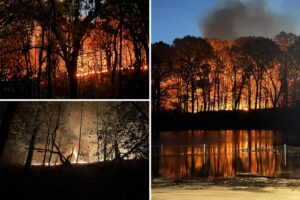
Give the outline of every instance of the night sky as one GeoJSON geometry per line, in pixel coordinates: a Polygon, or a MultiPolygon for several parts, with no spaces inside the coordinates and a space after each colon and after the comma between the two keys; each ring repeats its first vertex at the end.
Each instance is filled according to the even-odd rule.
{"type": "Polygon", "coordinates": [[[152,43],[160,41],[163,41],[170,44],[176,38],[187,36],[185,35],[202,36],[203,38],[203,31],[201,25],[201,21],[207,17],[211,11],[218,8],[222,5],[227,5],[231,3],[241,2],[242,3],[250,3],[248,2],[257,3],[255,2],[264,3],[266,5],[264,9],[268,12],[275,13],[281,15],[288,15],[287,23],[294,20],[294,30],[283,30],[287,32],[292,31],[297,33],[295,34],[300,34],[300,24],[298,19],[300,19],[300,14],[298,11],[300,7],[300,0],[228,0],[152,0],[152,43]]]}

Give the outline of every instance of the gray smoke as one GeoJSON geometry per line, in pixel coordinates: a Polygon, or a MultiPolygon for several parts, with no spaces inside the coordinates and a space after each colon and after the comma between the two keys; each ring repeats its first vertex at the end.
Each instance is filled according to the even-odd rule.
{"type": "Polygon", "coordinates": [[[203,32],[204,37],[213,38],[220,38],[228,40],[232,40],[239,37],[248,36],[260,36],[265,37],[272,38],[281,31],[292,32],[296,33],[296,19],[292,15],[288,14],[284,14],[276,12],[269,8],[265,0],[254,0],[243,2],[240,0],[225,0],[223,4],[215,8],[204,18],[200,21],[200,25],[203,32]]]}

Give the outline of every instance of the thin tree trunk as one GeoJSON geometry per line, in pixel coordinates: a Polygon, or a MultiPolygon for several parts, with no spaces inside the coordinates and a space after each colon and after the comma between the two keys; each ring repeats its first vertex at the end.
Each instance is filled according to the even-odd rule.
{"type": "Polygon", "coordinates": [[[50,44],[48,44],[47,51],[47,98],[51,99],[52,97],[52,83],[51,79],[52,65],[52,45],[50,44]]]}
{"type": "Polygon", "coordinates": [[[51,138],[52,142],[51,151],[48,162],[48,166],[50,166],[52,158],[52,154],[54,147],[57,147],[57,151],[59,151],[59,149],[56,144],[56,138],[57,130],[59,126],[60,118],[61,106],[59,103],[58,108],[58,114],[54,131],[52,132],[52,136],[51,138]]]}
{"type": "Polygon", "coordinates": [[[117,29],[116,32],[114,34],[114,43],[113,41],[114,53],[115,57],[114,62],[112,74],[111,81],[112,90],[114,89],[115,77],[117,67],[118,59],[117,43],[117,29]]]}
{"type": "Polygon", "coordinates": [[[35,114],[34,122],[35,122],[34,126],[35,126],[32,133],[29,145],[28,152],[24,168],[25,173],[28,172],[32,162],[33,157],[33,153],[35,146],[34,148],[35,144],[36,136],[40,125],[39,122],[38,118],[39,116],[39,112],[41,111],[37,110],[35,114]]]}
{"type": "Polygon", "coordinates": [[[115,159],[115,160],[119,160],[120,158],[120,153],[118,145],[118,143],[117,138],[115,133],[114,145],[115,159]]]}
{"type": "Polygon", "coordinates": [[[1,124],[0,129],[0,162],[4,151],[5,144],[7,140],[12,122],[13,120],[14,114],[15,116],[15,111],[17,110],[18,102],[7,102],[7,105],[5,109],[1,124]]]}
{"type": "MultiPolygon", "coordinates": [[[[121,18],[120,22],[120,26],[119,41],[120,39],[119,44],[120,42],[119,46],[120,50],[119,48],[119,98],[123,97],[122,96],[122,51],[123,47],[122,49],[123,35],[123,21],[121,18]]],[[[122,19],[123,16],[123,0],[121,0],[120,11],[120,15],[122,19]]]]}
{"type": "MultiPolygon", "coordinates": [[[[52,115],[51,115],[49,124],[48,128],[46,141],[45,148],[47,150],[49,145],[50,133],[51,126],[52,120],[52,115]]],[[[45,165],[47,153],[47,151],[44,152],[43,163],[43,168],[45,165]]]]}
{"type": "Polygon", "coordinates": [[[202,87],[202,91],[203,103],[203,107],[204,111],[207,111],[207,105],[206,92],[204,87],[202,87]]]}
{"type": "Polygon", "coordinates": [[[232,110],[235,110],[236,105],[235,104],[237,86],[237,71],[236,66],[233,66],[234,70],[233,72],[234,74],[234,81],[232,91],[232,110]]]}
{"type": "Polygon", "coordinates": [[[259,83],[259,109],[262,109],[262,75],[259,83]]]}
{"type": "Polygon", "coordinates": [[[97,105],[97,112],[96,116],[97,120],[97,126],[96,124],[97,131],[96,129],[97,133],[96,131],[97,141],[97,153],[98,163],[100,160],[100,133],[101,135],[100,130],[102,130],[100,126],[101,121],[100,120],[99,105],[98,103],[97,105]]]}
{"type": "Polygon", "coordinates": [[[78,95],[78,89],[77,72],[77,59],[79,54],[79,50],[73,50],[72,57],[65,60],[65,64],[67,69],[69,82],[70,93],[70,97],[76,99],[78,95]]]}
{"type": "Polygon", "coordinates": [[[132,39],[133,39],[134,52],[136,60],[135,67],[135,74],[136,78],[140,73],[142,64],[141,52],[140,49],[138,45],[138,41],[134,32],[134,31],[131,30],[132,39]]]}
{"type": "Polygon", "coordinates": [[[195,87],[194,80],[191,80],[191,96],[192,100],[191,98],[192,102],[192,113],[194,113],[194,109],[195,97],[195,87]]]}
{"type": "Polygon", "coordinates": [[[42,30],[42,33],[41,37],[42,41],[41,42],[41,46],[39,54],[39,66],[37,78],[37,96],[40,97],[41,95],[40,87],[41,77],[42,72],[43,58],[44,42],[45,29],[44,26],[41,26],[42,30]]]}
{"type": "Polygon", "coordinates": [[[251,89],[251,83],[249,79],[248,88],[248,110],[251,110],[251,98],[252,94],[251,89]]]}
{"type": "Polygon", "coordinates": [[[79,140],[78,145],[78,149],[76,161],[76,164],[78,164],[79,156],[80,158],[81,143],[82,129],[82,120],[83,110],[83,106],[81,103],[81,112],[80,125],[79,140]]]}
{"type": "Polygon", "coordinates": [[[258,80],[254,81],[256,82],[256,87],[255,100],[255,110],[257,110],[258,101],[259,87],[259,81],[258,80]]]}
{"type": "MultiPolygon", "coordinates": [[[[60,133],[58,145],[59,150],[60,149],[62,137],[63,133],[61,129],[60,133]]],[[[54,165],[56,166],[59,156],[60,155],[57,155],[54,165]]]]}
{"type": "Polygon", "coordinates": [[[185,106],[185,112],[188,112],[189,110],[189,101],[188,103],[189,99],[189,90],[188,86],[189,88],[188,83],[186,83],[186,90],[185,103],[184,102],[185,106]]]}
{"type": "Polygon", "coordinates": [[[217,93],[217,98],[218,106],[218,110],[220,110],[220,79],[218,76],[218,80],[217,93]]]}
{"type": "Polygon", "coordinates": [[[105,52],[106,60],[107,64],[107,68],[108,72],[111,72],[112,65],[111,67],[112,63],[111,65],[111,51],[106,49],[105,52]]]}
{"type": "Polygon", "coordinates": [[[107,136],[106,136],[107,134],[107,130],[105,130],[104,135],[104,141],[103,150],[104,158],[104,162],[106,162],[107,158],[107,136]]]}

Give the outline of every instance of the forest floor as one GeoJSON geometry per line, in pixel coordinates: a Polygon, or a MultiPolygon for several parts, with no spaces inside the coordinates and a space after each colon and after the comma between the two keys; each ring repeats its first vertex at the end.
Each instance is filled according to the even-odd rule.
{"type": "Polygon", "coordinates": [[[230,177],[228,178],[222,178],[204,179],[206,178],[193,179],[173,180],[165,178],[156,178],[152,180],[152,200],[162,200],[166,199],[179,200],[183,199],[188,200],[204,199],[207,200],[248,200],[283,200],[287,199],[292,200],[300,200],[300,179],[271,178],[265,177],[230,177]]]}
{"type": "Polygon", "coordinates": [[[148,199],[149,191],[149,173],[148,160],[131,160],[129,161],[116,161],[104,164],[104,163],[77,165],[79,166],[72,165],[66,168],[56,167],[33,167],[29,173],[24,173],[22,168],[8,168],[0,167],[0,199],[3,200],[17,199],[44,200],[65,200],[70,199],[74,200],[105,199],[148,199]]]}
{"type": "MultiPolygon", "coordinates": [[[[122,75],[122,81],[120,85],[118,70],[114,80],[114,85],[112,85],[111,77],[111,73],[107,73],[100,76],[99,74],[91,74],[84,77],[77,77],[78,84],[77,99],[148,99],[149,95],[149,74],[148,70],[142,71],[137,76],[135,73],[131,73],[125,70],[122,75]]],[[[51,95],[48,94],[47,85],[43,84],[41,86],[41,93],[39,97],[36,88],[36,84],[37,84],[35,79],[18,78],[6,81],[0,81],[0,99],[43,99],[48,98],[61,99],[70,99],[69,89],[69,85],[67,77],[57,77],[53,83],[51,89],[51,95]]]]}

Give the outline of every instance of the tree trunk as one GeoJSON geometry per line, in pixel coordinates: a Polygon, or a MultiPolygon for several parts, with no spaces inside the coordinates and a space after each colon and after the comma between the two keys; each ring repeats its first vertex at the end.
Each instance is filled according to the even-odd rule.
{"type": "Polygon", "coordinates": [[[111,62],[111,51],[106,49],[105,52],[106,60],[107,64],[107,68],[108,72],[111,72],[112,65],[111,62]]]}
{"type": "Polygon", "coordinates": [[[236,105],[235,104],[236,95],[237,89],[237,69],[235,65],[233,67],[234,71],[233,69],[234,77],[234,79],[232,91],[232,110],[235,110],[236,105]]]}
{"type": "Polygon", "coordinates": [[[254,81],[256,82],[256,87],[255,100],[255,110],[257,110],[258,101],[259,89],[259,81],[258,80],[254,81]]]}
{"type": "Polygon", "coordinates": [[[251,98],[252,94],[251,89],[251,83],[249,79],[248,88],[248,110],[251,110],[251,98]]]}
{"type": "Polygon", "coordinates": [[[107,160],[107,135],[106,137],[107,133],[107,129],[104,133],[104,138],[103,151],[103,155],[104,157],[103,158],[105,163],[107,160]]]}
{"type": "Polygon", "coordinates": [[[5,109],[1,124],[0,129],[0,162],[3,154],[6,141],[7,141],[10,129],[13,119],[16,110],[18,105],[18,102],[7,102],[7,105],[5,109]]]}
{"type": "MultiPolygon", "coordinates": [[[[123,47],[122,49],[123,35],[123,19],[122,19],[120,21],[120,26],[119,41],[120,39],[119,44],[119,95],[118,95],[120,99],[122,96],[122,51],[123,47]]],[[[120,14],[121,18],[124,18],[123,17],[123,0],[121,0],[120,10],[120,14]]]]}
{"type": "Polygon", "coordinates": [[[47,98],[50,99],[52,98],[52,82],[51,78],[52,68],[52,45],[50,44],[48,44],[47,51],[47,98]]]}
{"type": "MultiPolygon", "coordinates": [[[[61,129],[60,133],[58,145],[59,150],[60,149],[62,137],[63,135],[63,133],[61,129]]],[[[57,157],[56,157],[54,165],[56,166],[59,156],[58,154],[57,157]]]]}
{"type": "Polygon", "coordinates": [[[67,59],[65,62],[66,66],[67,66],[69,82],[70,92],[70,97],[76,99],[78,95],[78,89],[77,72],[77,58],[76,56],[76,61],[71,61],[70,63],[67,59]]]}
{"type": "Polygon", "coordinates": [[[33,130],[29,144],[28,152],[26,162],[24,168],[25,173],[29,171],[32,161],[33,157],[33,154],[35,143],[37,133],[40,126],[38,116],[39,118],[39,110],[37,110],[35,114],[34,123],[35,123],[34,126],[35,126],[33,130]]]}
{"type": "Polygon", "coordinates": [[[80,125],[79,140],[78,145],[78,149],[77,153],[76,164],[78,164],[79,156],[80,158],[81,143],[82,128],[82,121],[83,109],[83,105],[81,105],[81,110],[80,125]]]}
{"type": "MultiPolygon", "coordinates": [[[[48,150],[50,136],[51,126],[52,121],[52,117],[51,115],[49,124],[48,128],[46,142],[45,146],[45,150],[48,150]]],[[[44,152],[43,163],[43,168],[45,165],[47,153],[47,151],[44,152]]]]}
{"type": "Polygon", "coordinates": [[[191,82],[191,96],[192,100],[191,98],[192,102],[192,113],[194,113],[194,109],[195,99],[195,84],[193,79],[191,82]]]}
{"type": "MultiPolygon", "coordinates": [[[[52,135],[51,140],[52,142],[51,151],[48,162],[48,166],[50,166],[52,158],[52,154],[54,147],[56,147],[58,152],[59,152],[59,149],[57,145],[56,144],[56,139],[57,129],[59,128],[60,116],[61,109],[61,105],[59,103],[58,107],[58,111],[56,123],[54,130],[51,134],[52,135]]],[[[61,155],[60,156],[61,158],[61,155]]]]}
{"type": "Polygon", "coordinates": [[[119,160],[121,158],[119,149],[117,140],[115,138],[114,145],[115,159],[115,160],[119,160]]]}
{"type": "Polygon", "coordinates": [[[262,75],[259,83],[259,109],[262,109],[262,75]]]}
{"type": "Polygon", "coordinates": [[[188,103],[189,99],[189,86],[187,82],[186,84],[186,94],[184,98],[186,98],[184,100],[185,110],[184,108],[185,112],[187,112],[189,111],[189,101],[188,103]]]}
{"type": "Polygon", "coordinates": [[[202,91],[203,103],[203,107],[204,111],[207,111],[207,105],[206,92],[204,87],[202,87],[202,91]]]}
{"type": "Polygon", "coordinates": [[[30,140],[29,148],[27,157],[24,169],[25,169],[25,171],[26,173],[29,169],[31,165],[32,161],[34,148],[36,138],[36,134],[34,131],[33,133],[30,140]]]}
{"type": "Polygon", "coordinates": [[[220,104],[221,106],[220,101],[220,79],[218,75],[218,79],[217,92],[217,100],[218,104],[217,102],[218,106],[218,112],[220,109],[220,104]]]}
{"type": "Polygon", "coordinates": [[[114,43],[113,41],[114,53],[115,57],[114,62],[112,73],[111,82],[112,90],[114,90],[115,76],[117,67],[118,59],[117,43],[117,32],[119,30],[115,30],[117,31],[114,33],[114,43]]]}
{"type": "Polygon", "coordinates": [[[42,30],[42,33],[41,37],[42,41],[41,42],[41,46],[39,54],[39,66],[37,78],[37,96],[39,97],[41,96],[40,85],[41,78],[42,72],[43,58],[44,42],[45,29],[44,26],[41,26],[42,30]]]}
{"type": "MultiPolygon", "coordinates": [[[[69,75],[70,92],[70,97],[75,99],[76,97],[77,99],[78,93],[78,82],[76,76],[77,75],[69,75]]],[[[76,72],[72,72],[75,73],[77,74],[77,69],[76,72]]]]}
{"type": "Polygon", "coordinates": [[[133,36],[133,40],[134,52],[136,60],[135,67],[136,76],[138,76],[141,70],[142,63],[141,52],[141,51],[138,45],[138,40],[137,42],[136,36],[133,36]]]}

